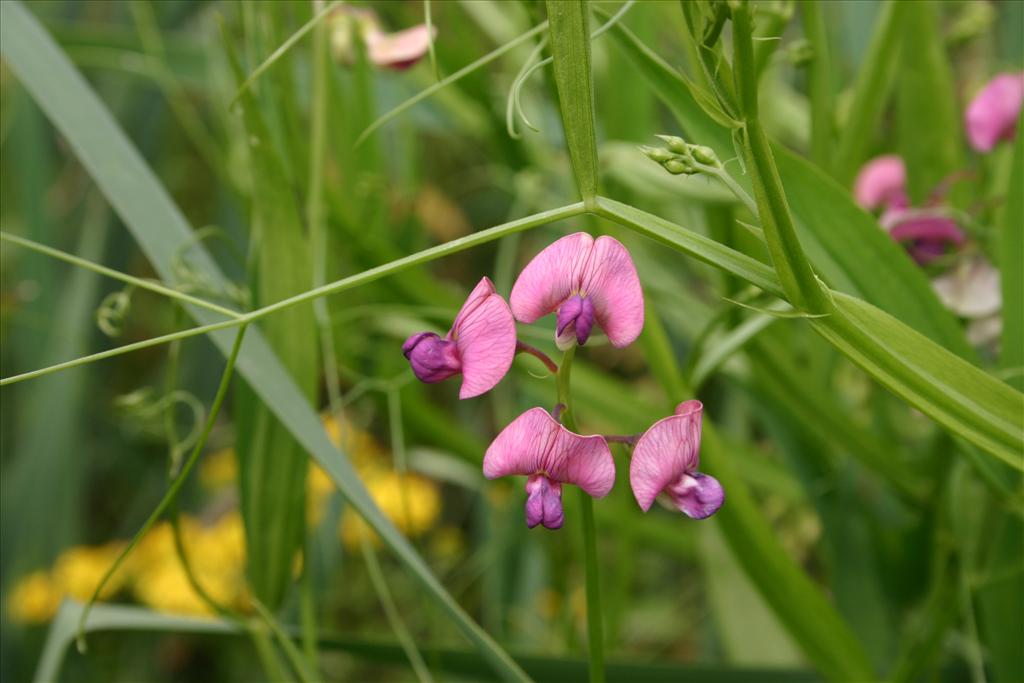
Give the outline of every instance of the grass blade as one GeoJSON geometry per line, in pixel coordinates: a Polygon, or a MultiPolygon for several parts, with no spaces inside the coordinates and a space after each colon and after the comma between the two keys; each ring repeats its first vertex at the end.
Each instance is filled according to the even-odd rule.
{"type": "Polygon", "coordinates": [[[548,0],[547,5],[550,29],[554,76],[567,144],[578,189],[584,202],[589,205],[594,201],[598,190],[598,170],[594,110],[594,99],[587,0],[548,0]]]}
{"type": "MultiPolygon", "coordinates": [[[[189,242],[191,227],[99,99],[38,22],[19,2],[0,3],[0,40],[5,60],[66,139],[146,253],[158,273],[168,282],[173,276],[171,259],[180,246],[189,242]]],[[[416,578],[424,590],[457,625],[499,675],[509,680],[525,680],[526,674],[496,642],[477,625],[445,589],[409,543],[376,506],[347,458],[331,444],[316,414],[258,330],[252,328],[236,368],[309,454],[321,465],[346,498],[416,578]]],[[[224,278],[208,253],[199,246],[193,250],[196,265],[220,282],[224,278]]],[[[226,355],[235,336],[230,331],[212,335],[216,345],[226,355]]],[[[200,323],[210,320],[210,313],[190,307],[188,311],[200,323]]]]}

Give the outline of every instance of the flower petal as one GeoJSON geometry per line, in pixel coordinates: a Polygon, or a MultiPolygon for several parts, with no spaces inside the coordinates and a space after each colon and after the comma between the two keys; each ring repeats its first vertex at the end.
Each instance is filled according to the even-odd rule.
{"type": "Polygon", "coordinates": [[[616,239],[602,235],[595,242],[590,256],[581,275],[581,292],[586,299],[592,300],[597,322],[615,347],[625,347],[632,343],[641,333],[644,322],[644,306],[642,290],[635,266],[627,249],[616,239]]]}
{"type": "Polygon", "coordinates": [[[465,399],[477,396],[490,390],[507,374],[515,355],[516,339],[515,321],[504,299],[498,294],[489,278],[484,277],[470,294],[456,318],[448,337],[456,342],[460,356],[463,381],[460,390],[460,398],[465,399]]]}
{"type": "Polygon", "coordinates": [[[715,513],[721,506],[724,501],[724,490],[716,478],[698,472],[690,474],[685,474],[676,482],[668,487],[666,492],[676,507],[690,518],[697,519],[704,519],[715,513]]]}
{"type": "Polygon", "coordinates": [[[650,427],[638,440],[634,448],[630,465],[630,484],[637,502],[644,511],[648,511],[659,494],[683,475],[693,473],[698,465],[701,433],[702,405],[700,401],[692,400],[679,404],[674,415],[661,419],[650,427]]]}
{"type": "Polygon", "coordinates": [[[933,280],[932,285],[940,299],[946,307],[957,315],[966,318],[983,318],[999,311],[1002,305],[1002,295],[999,271],[990,264],[985,258],[978,256],[962,263],[949,272],[933,280]]]}
{"type": "Polygon", "coordinates": [[[529,478],[526,485],[526,490],[528,495],[525,507],[528,528],[533,528],[541,523],[547,528],[554,530],[561,528],[564,521],[564,513],[562,503],[562,486],[543,475],[534,475],[529,478]]]}
{"type": "Polygon", "coordinates": [[[917,212],[913,212],[909,218],[899,219],[889,228],[891,236],[898,241],[922,240],[932,242],[947,242],[958,245],[964,243],[965,235],[953,220],[940,214],[932,214],[917,212]]]}
{"type": "Polygon", "coordinates": [[[400,70],[412,66],[428,52],[431,38],[436,35],[436,27],[432,27],[434,33],[428,32],[426,25],[418,25],[413,27],[393,33],[386,33],[378,31],[368,32],[365,36],[367,50],[370,61],[376,65],[400,70]]]}
{"type": "Polygon", "coordinates": [[[991,151],[999,141],[1013,139],[1024,96],[1024,73],[1004,73],[993,78],[982,88],[970,103],[965,113],[965,126],[968,139],[971,145],[976,151],[983,152],[991,151]]]}
{"type": "Polygon", "coordinates": [[[902,158],[896,155],[884,155],[870,161],[862,167],[855,182],[854,191],[854,197],[859,205],[867,209],[873,209],[883,206],[890,206],[894,203],[905,203],[906,171],[902,158]]]}
{"type": "Polygon", "coordinates": [[[615,468],[610,449],[602,436],[582,436],[571,432],[553,419],[547,411],[538,407],[526,411],[504,429],[491,444],[484,457],[483,472],[488,479],[511,475],[527,475],[544,474],[555,482],[577,485],[593,497],[604,497],[614,485],[615,468]]]}
{"type": "Polygon", "coordinates": [[[544,316],[553,312],[579,288],[579,276],[595,242],[588,233],[579,232],[559,239],[544,249],[531,260],[517,278],[510,295],[510,307],[516,319],[525,323],[531,323],[544,316]]]}

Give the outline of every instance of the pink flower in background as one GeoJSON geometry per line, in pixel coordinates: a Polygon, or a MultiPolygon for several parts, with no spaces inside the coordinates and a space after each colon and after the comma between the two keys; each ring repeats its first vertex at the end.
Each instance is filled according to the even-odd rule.
{"type": "Polygon", "coordinates": [[[897,155],[884,155],[871,160],[862,167],[855,182],[854,196],[858,204],[867,209],[887,208],[901,208],[907,206],[906,185],[906,169],[902,158],[897,155]]]}
{"type": "Polygon", "coordinates": [[[633,342],[641,332],[644,320],[643,294],[634,264],[626,248],[614,238],[603,236],[596,239],[586,233],[580,232],[561,238],[540,252],[522,271],[511,292],[510,304],[515,317],[522,322],[531,323],[550,313],[557,312],[556,343],[563,351],[576,343],[585,344],[595,324],[603,330],[613,345],[621,348],[633,342]]]}
{"type": "Polygon", "coordinates": [[[968,139],[972,147],[978,152],[990,152],[1000,141],[1013,139],[1024,98],[1024,73],[1003,73],[993,78],[978,92],[970,103],[965,114],[965,126],[968,139]]]}
{"type": "Polygon", "coordinates": [[[946,254],[950,249],[962,246],[966,239],[963,232],[954,221],[939,210],[921,209],[923,210],[908,209],[887,212],[881,219],[882,226],[888,230],[893,239],[904,244],[912,257],[918,264],[926,265],[946,254]]]}
{"type": "Polygon", "coordinates": [[[562,504],[562,484],[577,485],[589,495],[600,498],[608,494],[615,481],[615,465],[607,443],[602,436],[581,436],[570,431],[555,420],[547,411],[538,407],[526,411],[504,429],[492,443],[486,452],[483,464],[484,475],[489,479],[512,475],[527,476],[526,520],[530,529],[540,524],[550,529],[560,529],[564,520],[562,504]]]}
{"type": "Polygon", "coordinates": [[[638,504],[646,513],[660,494],[664,493],[670,503],[692,519],[703,519],[715,513],[724,502],[724,492],[720,483],[714,478],[697,471],[701,438],[702,402],[695,400],[680,403],[673,415],[656,422],[636,441],[630,466],[630,483],[638,504]]]}
{"type": "Polygon", "coordinates": [[[461,372],[464,378],[459,393],[461,400],[474,397],[491,390],[509,370],[516,351],[516,333],[514,320],[506,302],[496,291],[491,279],[484,277],[471,293],[459,312],[448,334],[443,339],[433,332],[423,332],[410,336],[403,345],[403,353],[409,361],[417,378],[426,383],[436,383],[461,372]]]}
{"type": "Polygon", "coordinates": [[[1002,295],[1000,273],[984,256],[977,255],[962,260],[946,273],[932,281],[933,288],[946,307],[960,317],[971,319],[984,318],[1000,312],[1002,304],[1002,295]]]}
{"type": "Polygon", "coordinates": [[[393,33],[388,33],[382,30],[376,13],[371,10],[343,6],[333,13],[332,48],[337,59],[344,63],[354,62],[354,47],[352,39],[352,31],[357,30],[366,49],[370,62],[377,66],[399,70],[407,69],[428,53],[431,39],[436,36],[436,27],[432,27],[434,33],[428,32],[426,25],[419,25],[393,33]]]}

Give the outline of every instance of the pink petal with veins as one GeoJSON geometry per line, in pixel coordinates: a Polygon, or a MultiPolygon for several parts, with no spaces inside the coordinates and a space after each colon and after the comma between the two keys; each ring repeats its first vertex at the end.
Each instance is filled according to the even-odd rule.
{"type": "Polygon", "coordinates": [[[1001,140],[1009,140],[1014,137],[1018,119],[1024,99],[1024,73],[1003,73],[993,78],[981,89],[970,103],[965,113],[965,126],[968,139],[972,147],[978,152],[990,152],[1001,140]]]}
{"type": "Polygon", "coordinates": [[[484,456],[483,473],[489,479],[512,475],[532,476],[540,473],[559,483],[576,485],[592,496],[602,498],[612,489],[615,477],[615,467],[610,450],[604,438],[600,436],[581,436],[570,431],[554,420],[548,412],[539,407],[528,410],[507,426],[494,440],[484,456]]]}
{"type": "Polygon", "coordinates": [[[491,390],[507,373],[515,356],[516,338],[515,322],[507,304],[497,292],[490,278],[484,277],[473,290],[459,312],[447,337],[456,343],[459,354],[463,379],[460,389],[460,400],[474,397],[491,390]]]}
{"type": "Polygon", "coordinates": [[[682,476],[693,474],[698,466],[701,434],[702,405],[700,401],[692,400],[681,403],[677,408],[674,415],[664,418],[653,425],[639,438],[635,445],[630,465],[630,483],[638,504],[646,513],[662,491],[679,482],[682,476]]]}
{"type": "Polygon", "coordinates": [[[561,238],[543,250],[527,264],[516,281],[510,297],[511,310],[518,320],[529,323],[555,311],[564,303],[577,294],[592,301],[597,322],[614,346],[623,348],[635,340],[642,330],[644,319],[643,294],[635,266],[626,248],[614,238],[603,236],[595,239],[588,234],[580,232],[561,238]]]}

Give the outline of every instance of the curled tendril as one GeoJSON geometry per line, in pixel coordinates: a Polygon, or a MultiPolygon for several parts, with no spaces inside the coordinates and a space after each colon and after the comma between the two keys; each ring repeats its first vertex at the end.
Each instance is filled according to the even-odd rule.
{"type": "Polygon", "coordinates": [[[113,338],[120,336],[123,332],[125,321],[131,309],[131,297],[135,289],[132,284],[123,289],[108,294],[101,302],[96,311],[96,323],[100,330],[107,336],[113,338]]]}
{"type": "Polygon", "coordinates": [[[114,405],[125,416],[136,418],[143,422],[145,427],[151,427],[156,432],[155,420],[170,411],[172,416],[178,405],[183,405],[191,411],[191,428],[181,439],[173,438],[169,444],[170,460],[169,471],[172,478],[179,470],[185,453],[194,446],[200,434],[205,417],[205,409],[201,401],[192,394],[183,390],[175,390],[156,398],[154,388],[144,387],[114,399],[114,405]],[[145,423],[155,423],[150,426],[145,423]]]}
{"type": "Polygon", "coordinates": [[[201,294],[233,304],[244,309],[250,308],[251,294],[248,288],[230,281],[222,284],[218,283],[206,272],[194,266],[188,257],[189,251],[194,247],[210,239],[221,239],[228,247],[228,251],[238,264],[244,266],[245,260],[236,244],[224,230],[216,226],[206,226],[195,231],[191,238],[180,246],[173,254],[171,260],[171,268],[180,289],[186,293],[201,294]]]}

